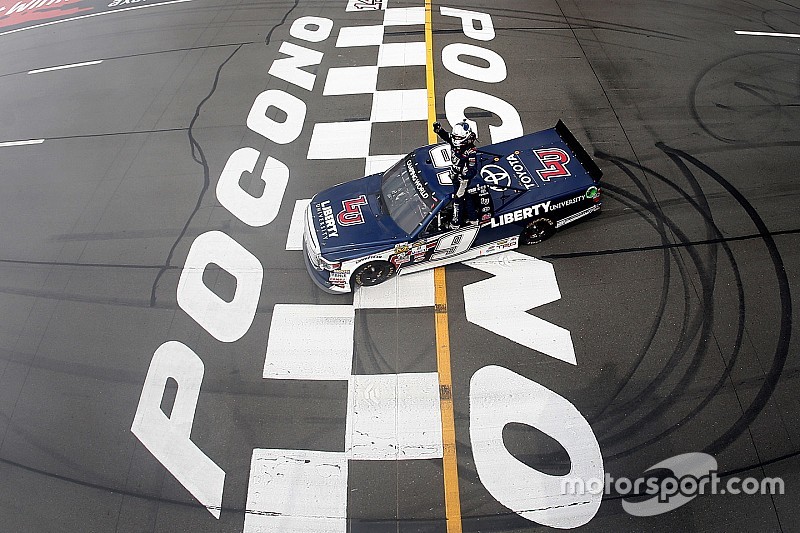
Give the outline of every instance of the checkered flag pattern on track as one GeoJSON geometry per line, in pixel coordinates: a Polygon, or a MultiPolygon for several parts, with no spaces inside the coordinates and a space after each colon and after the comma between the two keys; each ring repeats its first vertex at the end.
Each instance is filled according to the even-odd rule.
{"type": "Polygon", "coordinates": [[[380,154],[369,153],[374,125],[395,122],[422,121],[427,120],[427,89],[377,90],[380,68],[393,67],[424,68],[426,63],[426,50],[424,40],[413,42],[386,42],[387,28],[424,27],[425,17],[424,7],[409,7],[404,8],[387,8],[384,12],[383,24],[341,27],[336,43],[336,48],[378,47],[377,62],[373,65],[334,67],[329,69],[323,91],[323,96],[328,97],[371,94],[372,102],[369,119],[338,122],[317,123],[313,129],[308,152],[308,159],[342,159],[365,158],[365,175],[382,171],[406,154],[380,154]]]}

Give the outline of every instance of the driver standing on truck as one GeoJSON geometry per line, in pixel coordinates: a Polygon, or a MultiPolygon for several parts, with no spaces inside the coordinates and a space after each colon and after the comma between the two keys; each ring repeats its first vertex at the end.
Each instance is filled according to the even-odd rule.
{"type": "Polygon", "coordinates": [[[461,227],[466,206],[466,200],[465,195],[470,182],[476,173],[476,151],[475,144],[477,137],[466,118],[454,126],[452,132],[447,132],[438,121],[433,123],[433,130],[440,138],[451,146],[451,160],[450,175],[454,189],[453,196],[453,210],[450,229],[461,227]]]}

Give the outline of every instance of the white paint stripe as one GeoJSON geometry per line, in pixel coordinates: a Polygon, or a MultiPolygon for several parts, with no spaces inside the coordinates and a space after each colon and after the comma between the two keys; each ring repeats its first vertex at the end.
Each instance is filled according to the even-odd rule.
{"type": "Polygon", "coordinates": [[[443,457],[438,373],[419,373],[368,375],[354,375],[349,383],[348,396],[346,451],[348,458],[356,460],[406,460],[439,458],[443,457]]]}
{"type": "Polygon", "coordinates": [[[359,66],[357,67],[336,67],[329,69],[323,91],[324,96],[337,95],[371,94],[376,91],[378,72],[378,66],[359,66]]]}
{"type": "Polygon", "coordinates": [[[265,379],[337,380],[349,380],[352,372],[354,324],[355,311],[353,306],[342,305],[275,304],[270,329],[263,373],[265,379]]]}
{"type": "Polygon", "coordinates": [[[99,64],[103,62],[103,60],[96,60],[92,61],[70,64],[57,66],[39,69],[32,70],[27,73],[29,74],[34,74],[53,71],[65,69],[74,68],[99,64]]]}
{"type": "Polygon", "coordinates": [[[359,309],[372,308],[408,308],[434,306],[434,276],[432,268],[419,272],[400,275],[378,285],[370,287],[356,287],[354,295],[354,306],[359,309]]]}
{"type": "Polygon", "coordinates": [[[39,144],[43,143],[45,139],[35,139],[33,140],[24,140],[16,141],[0,142],[0,147],[8,147],[17,146],[30,145],[39,144]]]}
{"type": "Polygon", "coordinates": [[[747,31],[738,31],[738,30],[734,32],[738,35],[760,36],[781,37],[796,38],[800,38],[800,34],[782,33],[767,32],[747,31]]]}
{"type": "Polygon", "coordinates": [[[345,27],[341,28],[340,32],[337,39],[336,46],[337,47],[377,46],[383,43],[384,31],[384,26],[380,25],[368,26],[345,27]]]}
{"type": "Polygon", "coordinates": [[[527,313],[526,311],[558,300],[561,296],[552,264],[514,251],[510,251],[488,257],[481,257],[464,263],[469,266],[493,274],[494,277],[468,285],[463,288],[466,316],[468,321],[529,348],[574,365],[577,363],[570,331],[527,313]],[[515,294],[513,299],[496,299],[497,294],[515,294]]]}
{"type": "Polygon", "coordinates": [[[398,155],[370,155],[366,158],[364,175],[367,176],[377,173],[381,173],[389,169],[394,164],[407,154],[400,154],[398,155]]]}
{"type": "Polygon", "coordinates": [[[295,202],[294,210],[292,216],[286,242],[286,250],[302,250],[304,227],[304,221],[305,211],[310,203],[311,199],[300,199],[295,202]]]}
{"type": "Polygon", "coordinates": [[[252,454],[243,533],[345,533],[347,529],[348,461],[343,452],[265,449],[254,449],[252,454]]]}
{"type": "Polygon", "coordinates": [[[148,8],[192,1],[193,0],[170,0],[170,1],[152,4],[147,4],[118,9],[111,11],[107,11],[82,15],[65,19],[51,21],[43,23],[11,30],[0,33],[0,36],[2,36],[14,33],[38,28],[82,19],[100,16],[114,14],[121,12],[138,9],[148,8]]]}
{"type": "Polygon", "coordinates": [[[406,8],[386,8],[384,16],[384,26],[405,25],[425,25],[425,7],[408,7],[406,8]]]}
{"type": "Polygon", "coordinates": [[[426,53],[425,42],[410,42],[408,43],[384,43],[380,45],[378,57],[378,67],[411,66],[422,65],[426,65],[426,53]]]}
{"type": "Polygon", "coordinates": [[[309,145],[308,154],[308,159],[330,159],[363,158],[368,156],[372,127],[372,123],[368,121],[355,121],[351,122],[321,123],[315,124],[309,145]]]}
{"type": "Polygon", "coordinates": [[[377,91],[374,95],[371,114],[371,121],[376,122],[391,122],[404,121],[427,120],[428,110],[427,89],[410,89],[403,90],[377,91]]]}

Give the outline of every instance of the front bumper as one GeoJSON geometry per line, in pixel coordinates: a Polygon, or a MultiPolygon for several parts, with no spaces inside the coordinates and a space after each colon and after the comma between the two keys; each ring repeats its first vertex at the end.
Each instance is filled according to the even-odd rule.
{"type": "Polygon", "coordinates": [[[303,254],[306,268],[313,282],[322,290],[327,293],[334,294],[345,294],[351,292],[349,277],[346,280],[342,285],[334,285],[329,279],[331,272],[324,270],[321,271],[316,269],[311,262],[309,254],[306,245],[305,238],[303,241],[303,254]]]}

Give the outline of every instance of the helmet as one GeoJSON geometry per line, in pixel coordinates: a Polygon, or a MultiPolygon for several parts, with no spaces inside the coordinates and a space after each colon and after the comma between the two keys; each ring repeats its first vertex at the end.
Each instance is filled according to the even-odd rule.
{"type": "Polygon", "coordinates": [[[459,148],[468,144],[475,144],[476,136],[469,123],[465,119],[457,124],[456,123],[450,135],[454,147],[459,148]]]}

